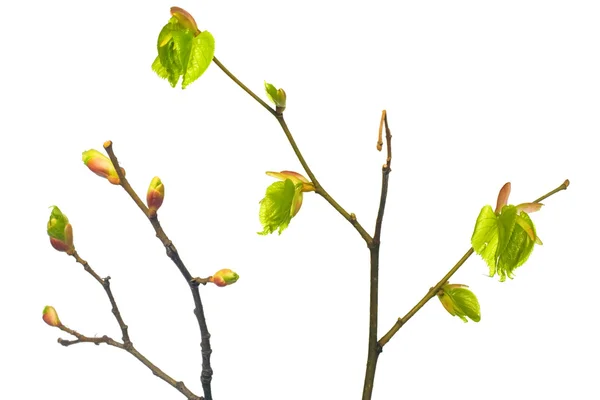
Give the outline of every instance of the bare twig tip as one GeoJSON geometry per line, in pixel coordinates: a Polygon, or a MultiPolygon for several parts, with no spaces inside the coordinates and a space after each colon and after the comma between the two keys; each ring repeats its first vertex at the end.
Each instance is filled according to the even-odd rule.
{"type": "Polygon", "coordinates": [[[110,140],[106,140],[108,141],[104,142],[103,147],[106,149],[112,146],[112,141],[110,140]]]}
{"type": "Polygon", "coordinates": [[[563,184],[565,188],[565,189],[569,187],[570,183],[569,179],[566,179],[563,184]]]}

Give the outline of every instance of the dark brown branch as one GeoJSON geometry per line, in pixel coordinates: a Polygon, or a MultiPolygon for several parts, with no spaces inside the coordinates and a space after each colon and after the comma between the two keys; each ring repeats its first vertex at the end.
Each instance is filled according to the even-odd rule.
{"type": "Polygon", "coordinates": [[[131,342],[128,333],[128,326],[124,322],[121,315],[111,290],[110,285],[110,277],[102,278],[91,268],[87,261],[83,260],[75,250],[72,255],[78,263],[84,267],[84,270],[94,277],[94,279],[100,283],[104,289],[110,301],[112,308],[112,312],[116,319],[118,323],[122,333],[122,339],[125,346],[131,346],[131,342]]]}
{"type": "Polygon", "coordinates": [[[94,343],[95,345],[99,345],[103,343],[126,351],[132,355],[145,365],[153,374],[169,384],[180,392],[189,400],[202,400],[203,398],[199,397],[189,390],[183,382],[175,380],[165,373],[134,348],[130,341],[129,344],[120,343],[105,335],[101,337],[88,337],[83,335],[78,332],[67,327],[61,324],[58,328],[67,333],[78,338],[75,340],[67,340],[59,338],[57,342],[66,347],[80,343],[94,343]]]}
{"type": "Polygon", "coordinates": [[[383,109],[381,117],[377,149],[380,150],[380,143],[382,143],[382,128],[385,124],[387,152],[386,162],[382,167],[382,182],[380,200],[373,239],[369,246],[370,252],[370,302],[369,325],[368,353],[364,384],[363,389],[363,400],[370,400],[372,395],[377,361],[382,349],[377,339],[378,331],[378,276],[381,232],[388,190],[389,176],[391,169],[391,132],[388,125],[386,111],[383,109]]]}
{"type": "Polygon", "coordinates": [[[201,334],[201,344],[202,364],[201,381],[204,393],[205,400],[212,400],[211,382],[213,373],[210,363],[210,358],[212,351],[210,343],[210,334],[207,327],[202,303],[198,287],[198,283],[194,282],[191,275],[181,259],[175,246],[167,236],[161,226],[156,216],[150,216],[148,208],[131,187],[124,175],[119,165],[118,160],[113,150],[111,141],[104,142],[104,147],[117,172],[121,185],[150,221],[156,233],[156,235],[165,247],[167,255],[175,264],[186,281],[192,293],[195,306],[194,312],[198,322],[201,334]]]}

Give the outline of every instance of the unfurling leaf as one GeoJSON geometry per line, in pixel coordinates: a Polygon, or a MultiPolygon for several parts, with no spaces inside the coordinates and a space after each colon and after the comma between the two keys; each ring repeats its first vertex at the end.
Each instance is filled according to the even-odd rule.
{"type": "Polygon", "coordinates": [[[200,77],[204,73],[211,63],[214,56],[215,44],[214,38],[211,33],[207,31],[204,31],[193,38],[191,53],[189,61],[183,77],[182,85],[182,89],[184,89],[200,77]]]}
{"type": "Polygon", "coordinates": [[[275,232],[277,229],[279,234],[286,229],[292,218],[299,212],[303,199],[303,192],[314,191],[314,185],[308,181],[305,177],[298,173],[290,171],[283,171],[279,172],[267,172],[267,174],[281,180],[270,185],[267,189],[265,197],[260,202],[259,218],[264,230],[258,233],[262,235],[266,235],[275,232]]]}
{"type": "Polygon", "coordinates": [[[189,13],[174,6],[171,10],[173,16],[160,32],[157,42],[158,55],[152,65],[152,69],[162,78],[167,79],[172,87],[176,86],[180,78],[183,77],[182,84],[183,89],[200,77],[206,71],[214,56],[215,43],[212,35],[207,31],[200,32],[197,28],[196,23],[189,13]]]}
{"type": "Polygon", "coordinates": [[[480,306],[477,298],[474,293],[470,291],[466,285],[456,284],[450,284],[446,283],[440,290],[437,295],[445,309],[452,315],[461,318],[464,322],[468,322],[467,317],[475,322],[479,322],[481,318],[480,311],[480,306]]]}
{"type": "Polygon", "coordinates": [[[480,255],[488,264],[490,277],[498,274],[500,281],[505,281],[506,277],[513,278],[514,270],[525,263],[530,255],[536,242],[541,245],[541,241],[537,235],[534,225],[529,216],[524,210],[538,211],[542,204],[532,203],[525,203],[518,206],[504,205],[507,201],[510,187],[507,183],[500,192],[498,206],[502,206],[499,211],[494,212],[489,205],[483,207],[477,219],[474,231],[471,239],[471,243],[476,253],[480,255]]]}
{"type": "Polygon", "coordinates": [[[285,110],[287,97],[285,92],[282,88],[278,89],[273,85],[264,81],[265,91],[267,96],[272,103],[276,105],[277,112],[281,113],[285,110]]]}
{"type": "Polygon", "coordinates": [[[263,226],[263,231],[258,234],[266,235],[278,230],[279,235],[286,229],[290,222],[292,217],[292,206],[294,203],[294,198],[297,192],[301,203],[302,197],[302,192],[297,189],[290,179],[283,181],[275,182],[268,187],[265,196],[260,202],[260,206],[259,217],[260,221],[263,226]]]}

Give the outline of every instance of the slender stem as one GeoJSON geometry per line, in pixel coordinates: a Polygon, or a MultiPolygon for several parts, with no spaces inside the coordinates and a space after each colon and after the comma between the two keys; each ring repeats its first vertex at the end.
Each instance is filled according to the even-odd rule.
{"type": "Polygon", "coordinates": [[[368,355],[363,390],[363,400],[370,400],[372,396],[377,361],[382,349],[377,339],[378,331],[378,276],[381,232],[388,191],[389,177],[391,170],[391,163],[392,159],[391,152],[391,132],[389,128],[385,109],[383,110],[381,119],[378,143],[382,141],[382,128],[385,124],[386,135],[387,153],[386,161],[382,168],[382,180],[380,200],[373,238],[370,247],[370,300],[369,323],[368,355]]]}
{"type": "MultiPolygon", "coordinates": [[[[391,142],[392,135],[388,125],[386,110],[383,110],[381,120],[383,125],[385,125],[387,153],[386,162],[382,168],[382,183],[380,201],[376,222],[375,231],[373,238],[374,243],[379,244],[380,240],[383,218],[386,203],[388,187],[389,177],[391,170],[392,155],[391,142]]],[[[382,129],[380,124],[380,136],[382,129]]]]}
{"type": "Polygon", "coordinates": [[[112,307],[112,312],[116,319],[118,323],[122,333],[122,339],[126,347],[132,346],[132,344],[128,332],[128,327],[125,323],[121,315],[111,290],[110,285],[110,277],[102,278],[91,268],[87,261],[83,260],[75,250],[72,255],[75,259],[77,263],[81,264],[84,268],[84,270],[94,277],[95,280],[101,284],[105,291],[108,297],[112,307]]]}
{"type": "Polygon", "coordinates": [[[270,106],[264,101],[245,85],[233,74],[215,57],[213,57],[213,62],[231,79],[241,88],[275,117],[278,115],[275,109],[270,106]]]}
{"type": "Polygon", "coordinates": [[[370,291],[369,332],[368,347],[367,364],[365,374],[365,379],[363,387],[363,393],[362,400],[371,400],[374,383],[377,361],[382,349],[377,340],[378,328],[378,284],[379,250],[379,243],[373,245],[370,249],[370,291]]]}
{"type": "Polygon", "coordinates": [[[470,248],[465,254],[445,276],[433,287],[426,294],[404,317],[398,319],[394,325],[379,341],[379,345],[382,347],[397,333],[399,329],[427,303],[430,299],[434,297],[441,288],[467,260],[474,252],[473,248],[470,248]]]}
{"type": "Polygon", "coordinates": [[[101,337],[88,337],[83,335],[78,332],[67,327],[61,324],[57,327],[65,332],[70,334],[76,337],[76,340],[67,340],[59,338],[57,342],[66,347],[79,343],[92,343],[99,345],[103,343],[126,351],[132,355],[145,365],[153,374],[169,384],[180,392],[189,400],[202,400],[203,398],[196,395],[188,389],[182,381],[177,381],[169,376],[134,348],[132,344],[121,343],[116,341],[105,335],[101,337]]]}
{"type": "MultiPolygon", "coordinates": [[[[396,333],[413,317],[430,299],[434,297],[441,288],[475,251],[471,247],[465,254],[450,270],[435,286],[431,288],[423,298],[403,317],[398,319],[391,329],[379,340],[379,345],[383,348],[396,333]]],[[[538,203],[543,200],[562,190],[566,190],[569,185],[569,180],[565,180],[565,182],[555,189],[535,200],[534,203],[538,203]]]]}
{"type": "Polygon", "coordinates": [[[155,230],[156,235],[165,247],[167,255],[175,264],[186,281],[192,293],[195,306],[194,313],[197,319],[201,334],[201,344],[202,364],[201,381],[203,388],[205,400],[212,400],[212,394],[211,383],[213,372],[210,362],[210,358],[212,351],[210,343],[210,334],[208,330],[203,307],[199,291],[198,284],[193,279],[187,268],[181,259],[175,246],[167,236],[155,215],[151,216],[146,206],[129,184],[122,171],[119,165],[118,160],[113,150],[111,141],[107,141],[104,146],[117,172],[121,185],[147,217],[155,230]]]}
{"type": "Polygon", "coordinates": [[[277,114],[276,117],[290,144],[294,152],[302,166],[315,188],[315,192],[319,194],[336,210],[349,222],[350,222],[369,246],[372,241],[371,237],[361,225],[354,216],[349,213],[331,197],[319,182],[305,160],[296,143],[285,121],[283,114],[277,114]]]}
{"type": "Polygon", "coordinates": [[[218,67],[241,88],[275,117],[278,121],[303,168],[311,181],[315,187],[315,192],[320,195],[349,222],[350,222],[369,246],[372,241],[371,237],[357,220],[355,215],[349,213],[334,200],[322,186],[318,181],[314,174],[309,167],[298,147],[284,119],[283,114],[277,112],[245,85],[232,73],[214,56],[213,60],[218,67]]]}

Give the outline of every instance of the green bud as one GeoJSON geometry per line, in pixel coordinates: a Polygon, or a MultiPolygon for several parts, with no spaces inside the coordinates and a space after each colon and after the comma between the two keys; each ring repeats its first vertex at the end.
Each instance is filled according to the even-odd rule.
{"type": "Polygon", "coordinates": [[[58,207],[52,206],[51,214],[47,226],[47,232],[50,238],[51,244],[56,250],[70,254],[74,253],[73,234],[72,227],[67,217],[61,211],[58,207]]]}
{"type": "Polygon", "coordinates": [[[278,89],[273,85],[265,81],[264,83],[265,87],[265,91],[270,101],[276,106],[276,112],[281,113],[285,110],[287,97],[285,91],[280,88],[278,89]]]}

